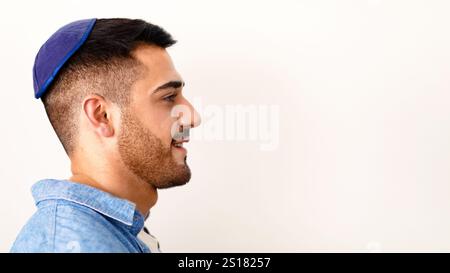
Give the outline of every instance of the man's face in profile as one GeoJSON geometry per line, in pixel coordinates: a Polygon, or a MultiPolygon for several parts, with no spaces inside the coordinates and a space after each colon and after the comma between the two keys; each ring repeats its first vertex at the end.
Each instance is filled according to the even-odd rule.
{"type": "Polygon", "coordinates": [[[139,46],[134,52],[134,56],[145,65],[146,69],[143,76],[133,85],[131,92],[131,102],[129,107],[122,108],[121,119],[121,125],[119,129],[118,144],[119,154],[127,168],[141,179],[158,188],[166,188],[185,184],[190,180],[191,172],[186,160],[188,151],[183,147],[179,147],[182,141],[189,141],[188,137],[174,139],[174,128],[186,131],[200,123],[200,117],[193,107],[182,95],[183,80],[175,69],[171,59],[166,50],[155,46],[139,46]],[[170,84],[166,87],[158,88],[169,82],[178,82],[179,84],[170,84]],[[182,113],[174,112],[174,107],[183,109],[182,113]]]}

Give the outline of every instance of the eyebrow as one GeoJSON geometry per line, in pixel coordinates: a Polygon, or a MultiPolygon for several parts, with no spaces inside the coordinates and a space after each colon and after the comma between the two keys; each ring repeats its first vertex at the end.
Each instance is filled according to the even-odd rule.
{"type": "Polygon", "coordinates": [[[185,86],[185,82],[181,81],[170,81],[156,88],[153,92],[154,93],[161,90],[171,88],[178,88],[183,87],[185,86]]]}

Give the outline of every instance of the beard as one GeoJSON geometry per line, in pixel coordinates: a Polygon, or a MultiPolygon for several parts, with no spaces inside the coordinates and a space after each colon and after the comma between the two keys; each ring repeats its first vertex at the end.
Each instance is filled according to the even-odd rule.
{"type": "Polygon", "coordinates": [[[152,185],[156,188],[161,189],[184,185],[191,179],[191,172],[186,162],[186,158],[184,158],[184,164],[180,164],[175,161],[172,154],[172,145],[165,146],[163,142],[140,122],[128,109],[122,110],[122,124],[118,140],[118,147],[120,156],[127,168],[138,177],[147,183],[152,185]]]}

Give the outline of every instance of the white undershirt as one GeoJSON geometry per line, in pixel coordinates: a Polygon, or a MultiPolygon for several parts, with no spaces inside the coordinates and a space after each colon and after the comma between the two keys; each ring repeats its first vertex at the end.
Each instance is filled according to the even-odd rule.
{"type": "Polygon", "coordinates": [[[137,236],[138,238],[139,239],[150,249],[151,253],[161,253],[160,246],[158,241],[156,237],[155,237],[149,233],[145,232],[145,230],[143,230],[147,228],[144,227],[137,236]]]}

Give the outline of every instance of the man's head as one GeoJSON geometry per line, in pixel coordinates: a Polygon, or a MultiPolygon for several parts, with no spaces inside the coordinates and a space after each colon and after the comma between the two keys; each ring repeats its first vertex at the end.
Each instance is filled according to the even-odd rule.
{"type": "Polygon", "coordinates": [[[161,28],[141,20],[119,19],[98,19],[85,42],[63,66],[52,83],[41,98],[50,121],[69,158],[82,158],[95,152],[97,156],[113,161],[140,179],[158,188],[165,188],[184,184],[189,181],[191,174],[186,162],[186,149],[178,147],[180,142],[188,140],[186,136],[190,128],[197,126],[201,122],[198,114],[182,94],[183,80],[176,70],[169,55],[165,49],[176,42],[168,33],[161,28]]]}

